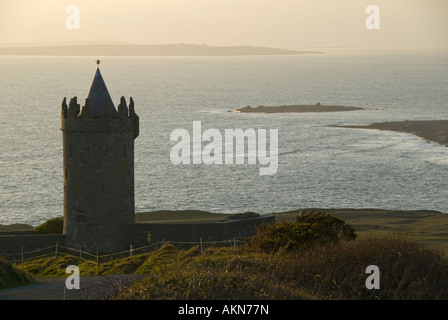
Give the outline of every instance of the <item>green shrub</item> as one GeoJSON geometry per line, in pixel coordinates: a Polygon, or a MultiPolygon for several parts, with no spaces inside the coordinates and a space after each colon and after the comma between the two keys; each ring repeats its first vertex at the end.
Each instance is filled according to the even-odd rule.
{"type": "Polygon", "coordinates": [[[340,240],[354,240],[356,236],[354,228],[347,224],[341,219],[324,213],[312,212],[309,214],[299,214],[296,218],[296,222],[299,226],[300,232],[302,232],[305,239],[312,243],[317,243],[336,242],[340,240]]]}
{"type": "Polygon", "coordinates": [[[63,232],[63,224],[64,222],[63,217],[58,217],[49,220],[38,226],[34,229],[35,233],[42,234],[62,234],[63,232]]]}
{"type": "Polygon", "coordinates": [[[0,256],[0,290],[28,284],[35,282],[29,275],[21,270],[17,269],[12,265],[6,261],[6,259],[0,256]]]}
{"type": "Polygon", "coordinates": [[[324,213],[316,212],[309,212],[311,213],[297,215],[296,220],[288,223],[285,219],[278,223],[269,224],[261,226],[257,231],[256,235],[248,239],[248,247],[267,252],[272,252],[280,250],[293,250],[305,248],[320,244],[335,242],[342,240],[354,240],[356,237],[355,229],[340,219],[324,213]]]}

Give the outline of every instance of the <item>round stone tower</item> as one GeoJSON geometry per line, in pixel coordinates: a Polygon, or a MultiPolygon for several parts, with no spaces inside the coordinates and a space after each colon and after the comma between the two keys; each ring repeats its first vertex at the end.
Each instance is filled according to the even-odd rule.
{"type": "Polygon", "coordinates": [[[73,248],[81,248],[89,252],[114,252],[130,248],[125,236],[127,227],[135,222],[134,197],[134,140],[139,134],[139,118],[134,110],[134,105],[132,96],[128,107],[123,96],[116,110],[98,67],[84,104],[81,109],[76,97],[71,98],[68,106],[64,97],[62,105],[61,117],[63,137],[64,211],[64,233],[66,237],[66,246],[73,248]]]}

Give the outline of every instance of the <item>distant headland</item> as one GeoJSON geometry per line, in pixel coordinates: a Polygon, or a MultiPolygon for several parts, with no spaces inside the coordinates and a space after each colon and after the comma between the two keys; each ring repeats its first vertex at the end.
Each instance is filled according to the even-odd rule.
{"type": "Polygon", "coordinates": [[[339,127],[347,128],[366,129],[372,129],[394,131],[409,133],[413,134],[429,141],[432,141],[448,147],[448,120],[423,120],[409,121],[405,121],[377,123],[373,123],[369,125],[358,126],[354,125],[350,126],[336,126],[339,127]]]}
{"type": "Polygon", "coordinates": [[[254,107],[248,106],[237,109],[231,111],[235,112],[250,113],[295,113],[318,112],[337,112],[344,111],[365,110],[365,108],[359,107],[350,106],[330,105],[322,105],[318,103],[314,105],[293,105],[271,106],[260,106],[254,107]]]}
{"type": "Polygon", "coordinates": [[[22,46],[10,47],[0,46],[0,55],[30,55],[53,56],[155,56],[237,56],[260,55],[294,55],[299,54],[324,53],[316,51],[301,51],[263,47],[245,46],[214,46],[190,44],[172,44],[150,45],[118,44],[85,44],[81,45],[63,45],[41,46],[22,46]]]}

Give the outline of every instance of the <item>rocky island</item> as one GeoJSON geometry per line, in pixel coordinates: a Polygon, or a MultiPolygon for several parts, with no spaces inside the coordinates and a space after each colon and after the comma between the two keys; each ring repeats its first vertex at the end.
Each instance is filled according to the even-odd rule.
{"type": "Polygon", "coordinates": [[[323,105],[319,103],[313,105],[293,105],[271,106],[260,106],[254,107],[248,106],[233,110],[233,112],[252,113],[296,113],[319,112],[335,112],[344,111],[365,110],[365,108],[359,107],[350,106],[330,105],[323,105]]]}

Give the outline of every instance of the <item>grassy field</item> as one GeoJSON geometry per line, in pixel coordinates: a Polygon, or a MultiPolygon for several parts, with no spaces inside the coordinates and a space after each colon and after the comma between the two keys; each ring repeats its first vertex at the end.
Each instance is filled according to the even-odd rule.
{"type": "MultiPolygon", "coordinates": [[[[323,212],[339,218],[356,229],[357,240],[333,243],[295,252],[261,252],[248,246],[200,249],[196,247],[186,250],[177,249],[169,244],[155,251],[126,258],[113,260],[99,265],[91,261],[81,260],[77,257],[44,258],[30,261],[15,266],[14,271],[4,263],[3,282],[10,286],[30,283],[30,277],[66,277],[65,266],[72,264],[78,265],[82,275],[140,274],[147,275],[130,287],[122,288],[113,299],[315,299],[448,299],[448,214],[434,211],[395,211],[372,209],[330,209],[308,208],[284,212],[272,213],[278,222],[284,220],[292,222],[300,212],[323,212]],[[372,291],[365,288],[365,267],[372,264],[381,267],[382,291],[372,291]]],[[[137,222],[165,222],[194,221],[198,222],[225,220],[228,215],[194,210],[179,211],[160,211],[137,214],[137,222]]]]}
{"type": "Polygon", "coordinates": [[[447,261],[439,255],[413,242],[397,238],[365,239],[355,241],[346,241],[319,246],[302,251],[288,252],[283,251],[270,253],[257,251],[245,246],[238,248],[231,247],[209,248],[202,251],[197,246],[189,249],[177,249],[169,244],[155,251],[97,265],[90,261],[81,261],[78,257],[44,258],[26,262],[17,267],[30,275],[42,277],[66,277],[65,270],[67,265],[78,265],[82,275],[140,274],[145,276],[130,286],[118,288],[111,299],[128,300],[242,300],[348,300],[360,300],[381,299],[385,300],[448,299],[448,274],[447,261]],[[368,290],[365,285],[366,278],[365,267],[372,264],[378,265],[381,269],[381,290],[368,290]]]}

